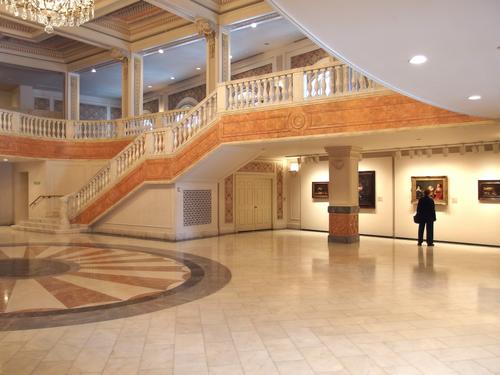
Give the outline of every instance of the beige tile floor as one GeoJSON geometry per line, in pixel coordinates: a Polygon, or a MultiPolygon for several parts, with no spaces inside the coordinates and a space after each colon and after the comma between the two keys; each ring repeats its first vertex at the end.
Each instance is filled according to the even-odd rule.
{"type": "Polygon", "coordinates": [[[257,232],[175,243],[93,235],[71,237],[21,233],[0,227],[0,242],[55,242],[79,239],[107,243],[136,245],[187,252],[217,260],[230,268],[233,274],[231,282],[217,293],[198,301],[158,312],[125,319],[83,325],[24,331],[0,332],[0,361],[2,374],[143,374],[233,375],[275,374],[398,375],[429,374],[433,375],[450,374],[473,375],[500,374],[500,248],[438,244],[431,253],[425,247],[419,252],[414,242],[363,237],[359,245],[327,245],[326,234],[294,231],[257,232]]]}

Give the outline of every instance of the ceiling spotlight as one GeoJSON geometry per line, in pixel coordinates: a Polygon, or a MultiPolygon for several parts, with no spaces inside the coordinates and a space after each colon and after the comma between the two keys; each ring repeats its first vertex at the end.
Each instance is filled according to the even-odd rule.
{"type": "Polygon", "coordinates": [[[163,49],[159,49],[158,52],[159,54],[163,54],[164,52],[164,50],[163,49]]]}
{"type": "Polygon", "coordinates": [[[196,70],[199,70],[197,71],[201,70],[201,67],[196,67],[196,70]]]}
{"type": "Polygon", "coordinates": [[[468,97],[468,99],[473,101],[480,100],[481,98],[481,96],[479,95],[472,95],[468,97]]]}
{"type": "Polygon", "coordinates": [[[426,61],[427,63],[427,57],[423,55],[414,55],[409,61],[410,64],[417,65],[424,64],[426,61]]]}
{"type": "Polygon", "coordinates": [[[231,55],[228,57],[231,59],[234,57],[231,55]]]}
{"type": "Polygon", "coordinates": [[[8,162],[8,159],[6,158],[3,159],[4,162],[8,162]]]}
{"type": "Polygon", "coordinates": [[[96,73],[96,69],[94,68],[92,68],[91,71],[92,73],[96,73]]]}
{"type": "Polygon", "coordinates": [[[257,22],[256,24],[255,22],[250,25],[252,28],[257,28],[257,22]]]}
{"type": "Polygon", "coordinates": [[[146,86],[149,88],[150,88],[154,87],[151,85],[146,86]]]}
{"type": "Polygon", "coordinates": [[[175,80],[175,77],[173,76],[170,77],[171,80],[175,80]]]}

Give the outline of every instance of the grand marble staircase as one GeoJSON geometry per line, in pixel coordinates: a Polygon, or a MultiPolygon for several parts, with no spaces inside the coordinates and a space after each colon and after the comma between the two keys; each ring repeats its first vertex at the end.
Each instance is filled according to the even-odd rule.
{"type": "Polygon", "coordinates": [[[61,221],[61,217],[42,217],[40,218],[32,218],[25,220],[23,220],[16,224],[10,227],[16,230],[25,231],[45,233],[56,234],[68,234],[83,233],[89,231],[89,226],[82,224],[74,224],[64,225],[61,221]]]}

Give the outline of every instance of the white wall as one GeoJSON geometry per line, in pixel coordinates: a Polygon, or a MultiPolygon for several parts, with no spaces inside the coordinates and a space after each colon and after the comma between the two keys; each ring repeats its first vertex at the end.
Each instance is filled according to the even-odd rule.
{"type": "MultiPolygon", "coordinates": [[[[361,160],[359,166],[359,171],[369,171],[374,170],[376,173],[376,209],[361,209],[359,217],[359,223],[360,233],[374,235],[393,236],[393,222],[392,218],[393,204],[392,171],[392,160],[389,156],[384,158],[369,158],[361,160]]],[[[301,229],[328,231],[329,229],[328,200],[320,200],[312,198],[312,182],[325,182],[329,180],[328,161],[321,161],[317,163],[310,163],[302,164],[299,174],[300,178],[300,223],[301,229]]]]}
{"type": "Polygon", "coordinates": [[[468,153],[464,155],[451,154],[447,157],[439,156],[415,158],[403,158],[396,161],[395,168],[396,172],[395,177],[396,236],[415,238],[417,229],[412,219],[416,206],[411,204],[411,176],[448,176],[449,205],[445,206],[438,206],[437,219],[435,226],[435,239],[439,240],[496,245],[500,245],[500,204],[486,203],[479,203],[477,196],[477,181],[481,179],[500,179],[500,154],[488,152],[479,154],[468,153]]]}
{"type": "Polygon", "coordinates": [[[175,240],[175,186],[162,184],[160,185],[145,185],[124,200],[102,218],[93,226],[93,231],[101,233],[121,234],[142,237],[148,237],[175,240]]]}
{"type": "MultiPolygon", "coordinates": [[[[329,221],[328,208],[329,204],[328,199],[312,199],[312,182],[328,182],[329,178],[328,161],[321,161],[317,163],[302,163],[300,170],[300,197],[301,207],[300,209],[301,217],[300,221],[302,229],[328,231],[329,229],[329,221]]],[[[289,199],[293,199],[291,196],[289,199]]]]}
{"type": "MultiPolygon", "coordinates": [[[[394,216],[394,236],[406,238],[416,238],[417,228],[412,219],[416,207],[411,202],[411,176],[448,176],[449,186],[449,206],[438,206],[437,219],[435,227],[435,240],[496,245],[500,245],[500,204],[488,203],[480,203],[477,198],[477,181],[481,179],[500,179],[500,154],[487,152],[478,154],[468,153],[464,155],[451,154],[447,157],[437,156],[411,159],[407,157],[395,160],[393,181],[392,157],[366,158],[360,161],[359,171],[375,170],[376,174],[376,209],[362,209],[359,216],[360,234],[392,236],[394,216]]],[[[300,180],[300,198],[289,191],[289,200],[300,199],[300,224],[302,229],[328,231],[328,201],[314,201],[311,197],[311,185],[313,181],[328,181],[328,162],[322,161],[316,164],[302,164],[299,174],[300,180]]]]}
{"type": "Polygon", "coordinates": [[[10,225],[14,223],[14,191],[13,172],[13,168],[12,163],[2,162],[0,164],[0,225],[10,225]]]}
{"type": "Polygon", "coordinates": [[[360,161],[358,171],[375,171],[375,179],[376,205],[375,209],[361,209],[359,217],[359,229],[361,234],[389,236],[393,236],[393,187],[392,164],[392,157],[385,157],[381,158],[365,158],[360,161]]]}

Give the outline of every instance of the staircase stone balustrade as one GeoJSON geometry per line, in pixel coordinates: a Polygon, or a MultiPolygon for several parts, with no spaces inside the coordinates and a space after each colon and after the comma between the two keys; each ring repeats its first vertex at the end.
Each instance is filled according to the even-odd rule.
{"type": "Polygon", "coordinates": [[[62,198],[61,207],[61,226],[67,227],[68,223],[104,192],[112,187],[147,158],[156,158],[174,154],[214,123],[221,115],[256,108],[264,108],[306,102],[313,100],[358,94],[379,90],[383,88],[345,64],[335,62],[330,64],[273,73],[262,76],[221,83],[216,90],[189,111],[177,110],[125,119],[94,121],[71,121],[41,118],[8,111],[0,111],[0,134],[12,134],[54,139],[96,140],[135,136],[134,140],[113,158],[90,179],[87,183],[74,193],[62,198]]]}

